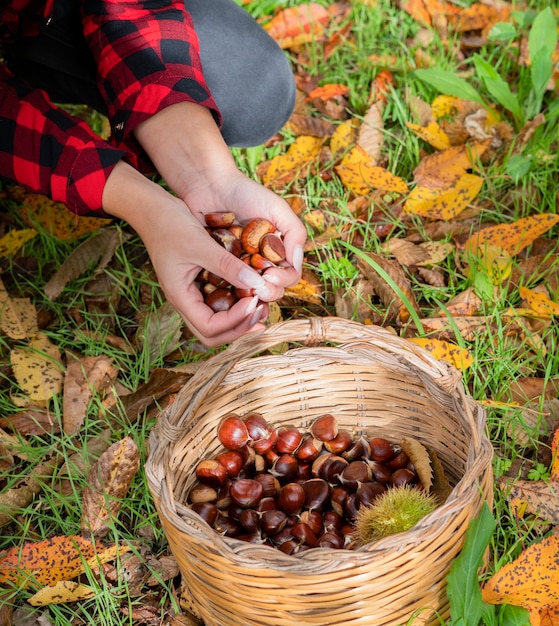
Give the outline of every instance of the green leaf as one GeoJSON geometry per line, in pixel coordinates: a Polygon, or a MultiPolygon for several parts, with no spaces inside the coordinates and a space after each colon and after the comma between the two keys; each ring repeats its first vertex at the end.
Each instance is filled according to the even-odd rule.
{"type": "Polygon", "coordinates": [[[466,534],[464,545],[460,554],[454,561],[447,577],[447,592],[450,604],[451,619],[454,626],[478,626],[482,616],[487,614],[488,610],[481,598],[481,593],[478,576],[484,553],[494,532],[496,524],[488,505],[484,502],[479,515],[471,521],[466,534]]]}
{"type": "Polygon", "coordinates": [[[523,123],[523,113],[518,99],[516,95],[512,93],[508,84],[497,72],[493,66],[482,58],[477,53],[474,57],[474,62],[477,74],[482,80],[486,88],[491,95],[499,104],[512,113],[518,123],[523,123]]]}
{"type": "Polygon", "coordinates": [[[553,67],[552,58],[545,48],[541,48],[532,60],[530,66],[532,85],[537,99],[541,99],[543,96],[552,77],[553,67]]]}
{"type": "Polygon", "coordinates": [[[510,23],[506,22],[499,22],[492,27],[488,35],[488,40],[494,42],[507,43],[513,40],[518,36],[518,32],[514,25],[510,23]]]}
{"type": "Polygon", "coordinates": [[[499,622],[500,626],[530,626],[529,612],[527,609],[511,605],[504,605],[499,608],[499,622]]]}
{"type": "Polygon", "coordinates": [[[540,50],[544,49],[550,58],[555,49],[557,42],[557,24],[554,17],[553,11],[551,7],[547,7],[538,13],[531,27],[528,38],[528,47],[530,62],[533,62],[540,50]]]}
{"type": "Polygon", "coordinates": [[[480,94],[465,80],[457,76],[452,72],[435,68],[429,69],[421,69],[415,70],[414,74],[421,80],[429,84],[441,93],[445,95],[449,95],[463,99],[473,101],[478,103],[485,107],[486,105],[480,94]]]}

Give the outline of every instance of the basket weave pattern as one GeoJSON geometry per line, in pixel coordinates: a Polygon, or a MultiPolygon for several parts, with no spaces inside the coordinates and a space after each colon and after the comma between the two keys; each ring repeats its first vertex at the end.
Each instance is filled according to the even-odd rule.
{"type": "Polygon", "coordinates": [[[444,581],[452,562],[460,550],[469,521],[478,514],[484,500],[492,501],[491,445],[484,434],[485,416],[481,407],[465,394],[459,373],[421,349],[383,329],[334,318],[317,318],[279,323],[259,333],[251,333],[207,361],[162,415],[150,437],[150,454],[146,467],[147,480],[171,549],[178,562],[193,610],[209,626],[237,626],[352,625],[383,626],[404,624],[417,611],[416,623],[438,623],[437,615],[445,620],[449,613],[444,581]],[[297,556],[286,555],[276,549],[221,537],[185,504],[188,492],[195,481],[194,469],[201,459],[216,455],[222,448],[215,434],[218,421],[229,412],[245,413],[258,410],[272,425],[293,424],[305,430],[318,415],[333,412],[340,427],[368,437],[379,436],[398,442],[402,437],[413,437],[436,450],[454,490],[444,504],[409,531],[373,543],[357,550],[312,549],[297,556]],[[291,348],[279,354],[266,352],[280,345],[291,348]]]}

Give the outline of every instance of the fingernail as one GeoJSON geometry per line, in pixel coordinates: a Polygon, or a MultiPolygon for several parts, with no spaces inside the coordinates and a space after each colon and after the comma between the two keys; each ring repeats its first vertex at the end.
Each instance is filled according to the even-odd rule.
{"type": "Polygon", "coordinates": [[[265,282],[263,278],[253,270],[245,266],[238,274],[238,279],[245,285],[250,288],[254,289],[265,286],[265,282]]]}
{"type": "Polygon", "coordinates": [[[250,316],[255,310],[257,306],[259,299],[259,298],[256,294],[250,301],[246,309],[245,313],[246,317],[250,316]]]}
{"type": "Polygon", "coordinates": [[[294,249],[293,254],[293,266],[298,272],[302,272],[302,267],[304,254],[302,246],[297,245],[294,249]]]}
{"type": "Polygon", "coordinates": [[[271,298],[272,292],[272,290],[265,284],[261,287],[259,287],[255,289],[255,293],[260,299],[265,300],[271,298]]]}
{"type": "Polygon", "coordinates": [[[249,323],[251,327],[258,323],[261,319],[263,310],[263,306],[261,303],[256,309],[253,314],[249,323]]]}
{"type": "Polygon", "coordinates": [[[274,285],[278,285],[280,281],[278,277],[275,275],[267,274],[265,274],[261,277],[267,282],[274,285]]]}

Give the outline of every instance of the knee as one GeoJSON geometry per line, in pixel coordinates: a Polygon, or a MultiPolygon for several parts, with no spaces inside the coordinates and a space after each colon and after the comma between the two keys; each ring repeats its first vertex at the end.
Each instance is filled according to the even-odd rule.
{"type": "Polygon", "coordinates": [[[279,131],[288,120],[294,109],[296,97],[296,88],[293,72],[285,54],[271,39],[264,55],[260,55],[250,67],[245,68],[251,80],[244,81],[245,90],[238,94],[237,100],[224,102],[222,108],[223,123],[222,134],[227,144],[236,147],[246,147],[259,145],[264,143],[279,131]]]}

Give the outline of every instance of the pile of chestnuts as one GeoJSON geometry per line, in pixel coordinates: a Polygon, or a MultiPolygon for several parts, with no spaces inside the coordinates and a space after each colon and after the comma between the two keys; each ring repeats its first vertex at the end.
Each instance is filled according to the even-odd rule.
{"type": "Polygon", "coordinates": [[[222,418],[217,428],[217,436],[224,449],[212,457],[199,461],[195,470],[197,480],[188,492],[188,503],[218,534],[244,541],[272,546],[288,554],[296,554],[315,547],[352,549],[357,546],[354,523],[360,507],[369,506],[388,489],[405,485],[421,487],[420,480],[406,452],[398,445],[382,437],[353,436],[351,432],[338,426],[336,418],[330,413],[318,416],[305,431],[293,425],[271,426],[259,412],[249,412],[243,415],[232,413],[222,418]]]}
{"type": "MultiPolygon", "coordinates": [[[[272,222],[264,218],[255,218],[242,225],[237,220],[234,212],[214,212],[205,215],[206,228],[211,237],[232,254],[238,257],[258,272],[262,274],[268,268],[286,265],[284,244],[281,235],[272,222]]],[[[199,284],[205,302],[214,312],[225,311],[232,307],[239,299],[253,295],[252,290],[233,287],[227,281],[203,268],[195,279],[199,284]]]]}

